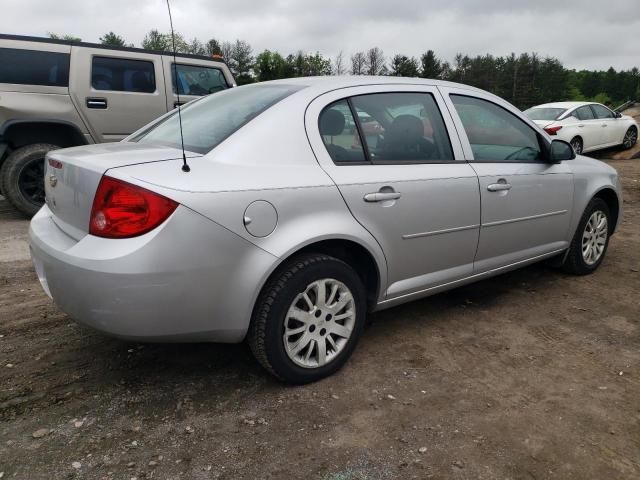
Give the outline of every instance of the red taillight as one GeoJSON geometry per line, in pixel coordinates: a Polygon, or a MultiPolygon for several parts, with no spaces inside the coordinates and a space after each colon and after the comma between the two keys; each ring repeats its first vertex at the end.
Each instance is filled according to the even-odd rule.
{"type": "Polygon", "coordinates": [[[559,130],[562,129],[562,126],[548,126],[550,127],[545,127],[544,130],[550,135],[556,135],[559,130]]]}
{"type": "Polygon", "coordinates": [[[93,203],[90,220],[89,233],[96,236],[111,238],[126,238],[141,235],[152,230],[169,217],[179,204],[172,200],[138,186],[106,176],[103,176],[97,189],[93,203]]]}

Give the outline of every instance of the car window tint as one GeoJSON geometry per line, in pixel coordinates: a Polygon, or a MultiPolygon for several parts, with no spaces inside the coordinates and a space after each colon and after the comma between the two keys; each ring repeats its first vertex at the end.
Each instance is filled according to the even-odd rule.
{"type": "Polygon", "coordinates": [[[274,105],[297,91],[301,90],[305,86],[280,84],[276,85],[256,84],[235,88],[227,89],[216,94],[192,101],[180,110],[182,129],[180,129],[180,119],[177,108],[162,120],[132,137],[129,141],[151,144],[164,145],[179,148],[183,137],[185,150],[204,154],[209,152],[235,132],[274,105]]]}
{"type": "Polygon", "coordinates": [[[574,112],[574,116],[580,120],[590,120],[595,118],[593,112],[589,106],[584,106],[579,108],[574,112]]]}
{"type": "Polygon", "coordinates": [[[462,122],[473,152],[475,160],[492,161],[535,161],[543,158],[538,136],[534,129],[506,110],[491,102],[474,97],[458,95],[451,95],[451,99],[462,122]]]}
{"type": "Polygon", "coordinates": [[[144,93],[153,93],[156,89],[154,66],[153,62],[148,61],[103,57],[94,57],[92,61],[91,84],[93,88],[97,90],[120,91],[144,93]]]}
{"type": "Polygon", "coordinates": [[[210,94],[228,88],[228,85],[221,70],[217,68],[192,65],[175,64],[172,67],[173,91],[176,94],[176,85],[177,83],[179,95],[195,95],[200,96],[210,94]],[[177,72],[177,82],[176,79],[176,70],[177,72]]]}
{"type": "Polygon", "coordinates": [[[351,99],[356,112],[371,160],[375,162],[392,163],[415,162],[419,163],[426,162],[450,161],[454,159],[450,140],[442,116],[432,95],[428,93],[381,93],[356,96],[351,99]]]}
{"type": "Polygon", "coordinates": [[[598,119],[602,119],[613,118],[614,116],[612,112],[607,108],[601,105],[595,104],[591,105],[591,106],[594,111],[596,116],[598,119]]]}
{"type": "Polygon", "coordinates": [[[341,100],[326,107],[319,116],[319,130],[326,148],[333,161],[337,163],[362,162],[366,161],[364,152],[352,113],[346,100],[341,100]]]}
{"type": "Polygon", "coordinates": [[[20,49],[0,48],[0,83],[54,86],[69,86],[69,54],[61,53],[20,49]]]}

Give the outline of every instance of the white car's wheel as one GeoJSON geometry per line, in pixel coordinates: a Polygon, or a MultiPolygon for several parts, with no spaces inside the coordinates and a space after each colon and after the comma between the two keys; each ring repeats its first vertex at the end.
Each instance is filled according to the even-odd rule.
{"type": "Polygon", "coordinates": [[[580,137],[576,136],[570,142],[571,145],[577,155],[581,155],[583,148],[583,141],[580,137]]]}
{"type": "Polygon", "coordinates": [[[629,149],[633,147],[637,142],[638,138],[638,131],[636,127],[633,126],[629,128],[625,134],[623,141],[623,145],[625,149],[629,149]]]}

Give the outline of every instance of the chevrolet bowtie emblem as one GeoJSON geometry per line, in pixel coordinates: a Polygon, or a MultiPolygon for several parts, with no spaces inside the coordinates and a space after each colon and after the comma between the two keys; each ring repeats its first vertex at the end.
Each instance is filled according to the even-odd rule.
{"type": "Polygon", "coordinates": [[[52,188],[56,186],[58,181],[57,177],[53,174],[49,176],[49,183],[52,188]]]}

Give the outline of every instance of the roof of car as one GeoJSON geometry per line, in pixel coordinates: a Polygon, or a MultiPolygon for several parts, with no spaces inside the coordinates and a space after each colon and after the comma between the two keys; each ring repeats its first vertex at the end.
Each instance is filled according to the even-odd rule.
{"type": "MultiPolygon", "coordinates": [[[[164,55],[173,56],[174,52],[166,51],[146,50],[141,48],[131,47],[120,47],[86,42],[62,39],[45,38],[41,37],[19,35],[7,34],[0,34],[0,40],[9,40],[56,44],[111,50],[125,51],[141,53],[164,55]]],[[[222,58],[182,53],[176,52],[175,56],[179,58],[191,58],[195,59],[213,61],[221,63],[226,63],[222,58]]]]}
{"type": "Polygon", "coordinates": [[[531,108],[554,108],[573,109],[581,106],[593,104],[595,102],[571,101],[565,102],[557,102],[538,105],[531,108]]]}

